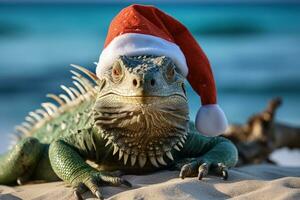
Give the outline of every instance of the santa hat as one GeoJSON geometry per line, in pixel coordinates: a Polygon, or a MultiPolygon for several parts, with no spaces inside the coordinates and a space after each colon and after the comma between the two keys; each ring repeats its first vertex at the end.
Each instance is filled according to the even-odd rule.
{"type": "Polygon", "coordinates": [[[149,55],[166,56],[172,59],[181,74],[186,77],[193,88],[201,97],[202,106],[197,113],[195,124],[199,132],[207,136],[215,136],[223,133],[227,127],[227,120],[223,111],[217,104],[215,83],[209,62],[205,54],[194,38],[185,26],[175,19],[158,9],[152,6],[131,5],[120,12],[112,21],[109,28],[103,51],[100,56],[96,71],[97,75],[100,76],[107,70],[120,55],[134,56],[141,55],[149,55]]]}

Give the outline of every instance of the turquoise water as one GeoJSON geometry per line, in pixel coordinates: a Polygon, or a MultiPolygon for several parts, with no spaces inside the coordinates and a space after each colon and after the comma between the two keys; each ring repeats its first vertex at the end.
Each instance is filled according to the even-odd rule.
{"type": "MultiPolygon", "coordinates": [[[[230,122],[244,122],[248,116],[263,109],[269,99],[276,96],[283,96],[284,103],[278,114],[278,120],[293,124],[300,125],[300,25],[300,6],[276,6],[204,5],[197,4],[189,5],[157,5],[162,9],[178,19],[186,25],[195,36],[207,54],[211,62],[218,88],[219,103],[225,111],[230,122]]],[[[102,48],[108,25],[112,18],[124,5],[117,5],[85,4],[73,5],[64,4],[60,5],[8,5],[0,4],[0,134],[1,138],[0,147],[0,152],[4,151],[9,142],[9,133],[13,131],[13,125],[22,121],[24,117],[29,111],[38,107],[41,102],[46,101],[45,94],[49,92],[59,92],[59,85],[63,83],[70,84],[69,63],[84,65],[94,71],[95,67],[93,62],[97,60],[102,48]]],[[[188,87],[189,101],[192,120],[200,103],[199,97],[188,87]]]]}

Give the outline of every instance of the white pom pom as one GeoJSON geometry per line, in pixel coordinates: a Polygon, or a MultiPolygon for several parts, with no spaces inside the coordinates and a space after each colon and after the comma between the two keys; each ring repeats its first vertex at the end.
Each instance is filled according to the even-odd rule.
{"type": "Polygon", "coordinates": [[[195,124],[198,131],[202,134],[206,136],[216,136],[221,134],[224,133],[228,125],[228,123],[225,115],[222,109],[216,104],[209,104],[211,105],[206,105],[201,107],[198,112],[196,117],[195,124]]]}

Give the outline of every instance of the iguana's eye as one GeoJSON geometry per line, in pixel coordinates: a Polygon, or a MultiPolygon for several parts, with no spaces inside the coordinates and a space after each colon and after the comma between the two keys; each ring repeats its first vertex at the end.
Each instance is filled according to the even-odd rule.
{"type": "Polygon", "coordinates": [[[119,62],[117,62],[113,65],[112,69],[112,73],[111,75],[114,82],[118,82],[122,79],[123,75],[123,69],[119,62]]]}
{"type": "Polygon", "coordinates": [[[173,63],[169,63],[167,67],[166,66],[165,77],[166,78],[168,82],[170,82],[174,81],[175,73],[175,67],[173,63]]]}

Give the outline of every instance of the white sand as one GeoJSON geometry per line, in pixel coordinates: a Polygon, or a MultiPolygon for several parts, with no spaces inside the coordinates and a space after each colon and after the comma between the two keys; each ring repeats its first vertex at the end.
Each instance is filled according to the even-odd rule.
{"type": "MultiPolygon", "coordinates": [[[[199,182],[196,178],[187,178],[183,180],[177,178],[179,171],[164,171],[152,174],[141,176],[128,175],[124,177],[134,185],[134,189],[128,189],[124,187],[103,187],[103,193],[106,198],[113,200],[128,200],[132,199],[139,200],[146,200],[150,199],[157,200],[165,200],[169,199],[173,200],[180,199],[226,199],[230,198],[237,199],[291,199],[293,200],[300,199],[300,167],[280,167],[268,165],[259,165],[240,168],[231,169],[229,173],[229,178],[227,182],[219,179],[220,178],[210,176],[199,182]]],[[[34,184],[17,187],[0,186],[0,199],[6,200],[25,199],[45,200],[56,199],[74,199],[71,188],[67,188],[62,182],[53,182],[55,183],[34,184]]],[[[90,193],[86,193],[84,198],[92,198],[90,193]]]]}

